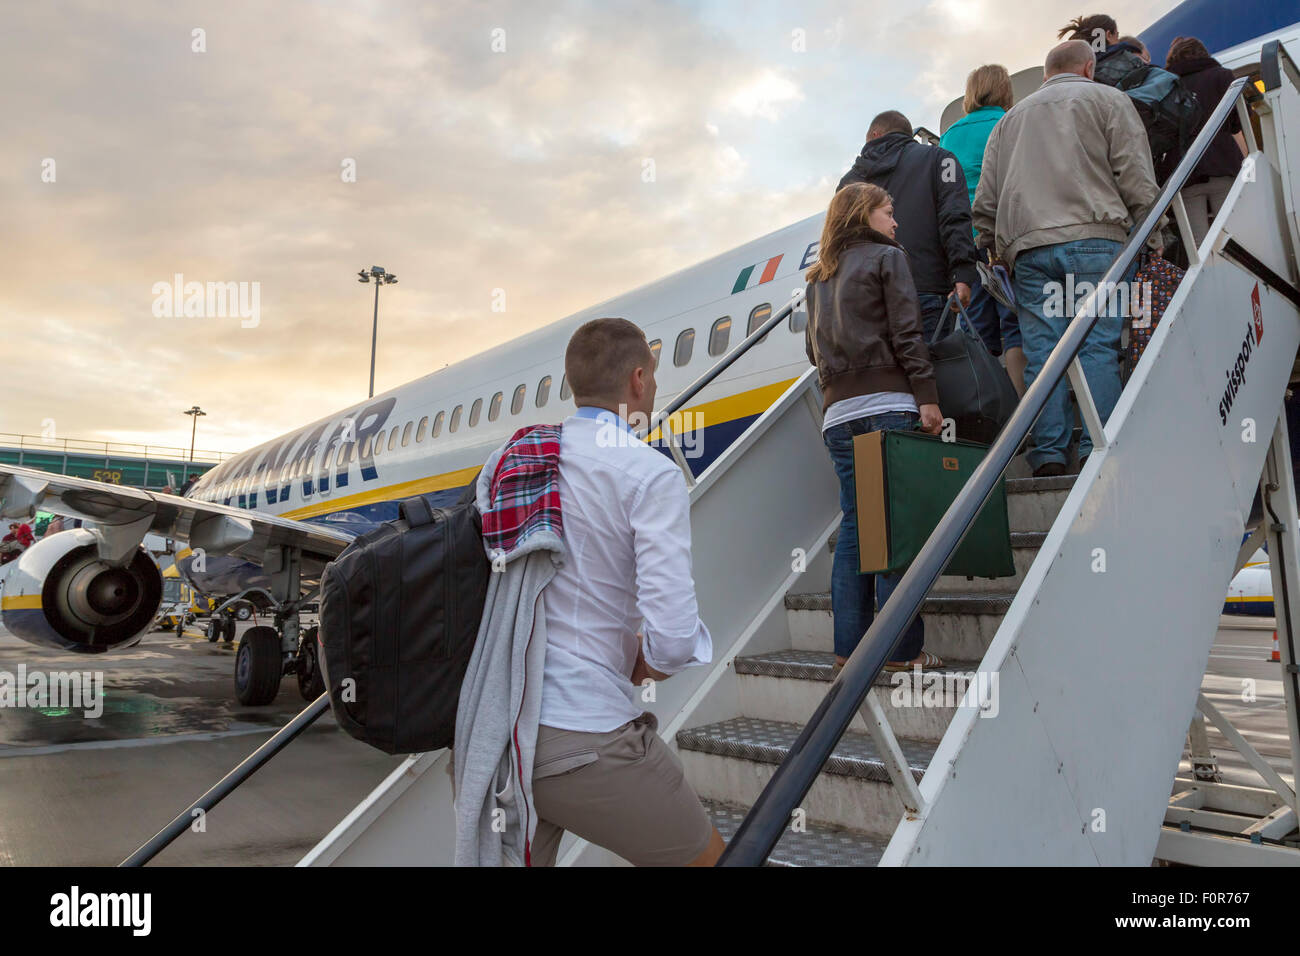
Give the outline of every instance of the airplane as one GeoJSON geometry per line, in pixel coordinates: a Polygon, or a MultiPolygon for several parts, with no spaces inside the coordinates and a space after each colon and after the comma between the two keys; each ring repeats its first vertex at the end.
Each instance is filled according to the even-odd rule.
{"type": "MultiPolygon", "coordinates": [[[[815,261],[824,213],[818,213],[741,246],[364,401],[360,401],[237,455],[203,475],[184,497],[147,492],[11,466],[0,466],[0,516],[30,515],[36,507],[81,519],[85,526],[45,536],[0,575],[0,624],[29,643],[89,654],[135,645],[152,623],[163,593],[159,571],[138,545],[147,531],[188,543],[191,553],[177,564],[199,593],[229,596],[218,610],[248,601],[271,614],[273,624],[251,627],[241,637],[235,665],[236,696],[246,706],[271,702],[285,674],[296,674],[301,692],[310,699],[320,686],[314,629],[300,627],[299,613],[316,598],[322,568],[358,535],[396,516],[401,499],[427,493],[439,505],[457,500],[492,450],[525,424],[560,421],[573,411],[563,371],[563,351],[574,329],[589,319],[609,315],[625,316],[644,330],[655,354],[660,401],[669,401],[788,302],[799,303],[804,273],[815,261]]],[[[804,346],[807,312],[799,309],[711,383],[706,396],[670,422],[692,474],[698,475],[808,367],[804,346]]],[[[1189,0],[1151,28],[1169,35],[1199,35],[1211,50],[1229,50],[1237,73],[1255,71],[1264,38],[1297,36],[1296,23],[1278,19],[1279,5],[1248,0],[1232,4],[1233,17],[1205,18],[1206,0],[1189,0]]],[[[663,436],[650,435],[653,444],[668,455],[663,436]]]]}
{"type": "Polygon", "coordinates": [[[1271,617],[1275,614],[1271,568],[1269,557],[1263,548],[1256,551],[1230,584],[1222,613],[1228,615],[1271,617]]]}

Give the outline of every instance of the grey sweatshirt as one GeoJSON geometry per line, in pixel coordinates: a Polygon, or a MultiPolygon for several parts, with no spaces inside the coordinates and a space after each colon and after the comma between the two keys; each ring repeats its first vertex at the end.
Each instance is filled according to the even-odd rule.
{"type": "MultiPolygon", "coordinates": [[[[532,777],[538,730],[547,635],[542,591],[564,561],[563,539],[549,531],[538,531],[505,555],[491,574],[482,623],[461,689],[455,728],[454,763],[456,837],[455,862],[456,866],[528,865],[529,848],[538,823],[532,799],[532,777]]],[[[498,449],[481,470],[476,491],[479,510],[485,512],[490,504],[488,492],[502,449],[498,449]]]]}

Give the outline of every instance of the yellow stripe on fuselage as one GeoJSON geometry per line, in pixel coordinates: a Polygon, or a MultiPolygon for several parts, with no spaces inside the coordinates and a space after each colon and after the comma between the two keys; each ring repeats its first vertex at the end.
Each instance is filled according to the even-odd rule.
{"type": "Polygon", "coordinates": [[[322,514],[438,491],[465,486],[482,467],[475,466],[438,475],[394,484],[343,497],[331,499],[283,513],[281,517],[293,519],[302,519],[322,514]]]}
{"type": "Polygon", "coordinates": [[[42,606],[40,593],[31,595],[26,595],[8,596],[4,597],[0,603],[0,609],[9,610],[40,609],[42,606]]]}
{"type": "MultiPolygon", "coordinates": [[[[685,430],[701,429],[760,414],[773,404],[796,380],[790,379],[681,410],[669,418],[670,426],[684,422],[690,427],[685,430]]],[[[646,440],[652,442],[661,439],[660,429],[656,429],[646,440]]]]}
{"type": "MultiPolygon", "coordinates": [[[[284,513],[280,516],[291,519],[304,519],[319,515],[433,492],[462,487],[467,484],[479,470],[479,465],[424,478],[403,482],[319,502],[284,513]]],[[[685,420],[693,428],[704,428],[759,414],[772,405],[796,379],[790,379],[684,409],[676,415],[676,422],[685,420]]],[[[660,436],[657,429],[647,440],[656,441],[660,436]]]]}

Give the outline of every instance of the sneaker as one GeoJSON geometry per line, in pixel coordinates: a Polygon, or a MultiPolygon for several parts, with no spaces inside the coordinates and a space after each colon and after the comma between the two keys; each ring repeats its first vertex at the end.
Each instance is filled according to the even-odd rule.
{"type": "Polygon", "coordinates": [[[1037,478],[1044,477],[1054,477],[1066,475],[1066,468],[1064,464],[1059,462],[1048,462],[1036,468],[1033,472],[1033,477],[1037,478]]]}

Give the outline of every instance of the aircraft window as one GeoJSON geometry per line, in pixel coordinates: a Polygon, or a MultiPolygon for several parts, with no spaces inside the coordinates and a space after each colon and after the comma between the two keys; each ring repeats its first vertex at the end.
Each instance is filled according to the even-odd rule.
{"type": "Polygon", "coordinates": [[[350,446],[346,444],[340,444],[336,460],[336,467],[341,467],[348,461],[350,446]]]}
{"type": "Polygon", "coordinates": [[[725,352],[728,344],[731,325],[730,316],[721,318],[714,323],[710,332],[708,351],[710,356],[719,356],[725,352]]]}
{"type": "Polygon", "coordinates": [[[562,376],[562,380],[560,392],[560,399],[564,401],[569,399],[571,395],[571,391],[567,379],[567,373],[562,376]]]}
{"type": "Polygon", "coordinates": [[[808,313],[806,303],[802,309],[791,313],[788,324],[791,332],[796,334],[804,332],[808,324],[808,313]]]}
{"type": "Polygon", "coordinates": [[[662,339],[657,339],[649,343],[649,347],[653,356],[655,370],[657,371],[659,364],[661,351],[662,351],[662,339]]]}
{"type": "Polygon", "coordinates": [[[541,408],[549,401],[549,394],[552,382],[552,378],[548,375],[543,377],[540,381],[537,388],[535,403],[536,407],[541,408]]]}
{"type": "Polygon", "coordinates": [[[453,433],[457,431],[460,422],[463,405],[457,405],[452,412],[449,425],[449,432],[453,433]]]}
{"type": "Polygon", "coordinates": [[[398,435],[398,431],[395,426],[390,432],[389,442],[387,446],[388,450],[393,450],[397,447],[398,435]]]}
{"type": "Polygon", "coordinates": [[[527,388],[525,384],[520,384],[516,389],[512,398],[511,411],[512,414],[518,414],[522,409],[525,400],[527,388]]]}
{"type": "Polygon", "coordinates": [[[674,365],[678,367],[686,365],[691,359],[695,334],[694,329],[685,329],[678,335],[674,351],[674,365]]]}
{"type": "MultiPolygon", "coordinates": [[[[749,317],[746,335],[751,335],[766,321],[771,317],[772,311],[772,306],[768,303],[764,303],[755,307],[751,312],[749,317]]],[[[767,336],[764,336],[759,342],[759,345],[766,341],[767,336]]]]}
{"type": "Polygon", "coordinates": [[[361,451],[361,457],[369,458],[371,454],[371,450],[373,442],[373,436],[368,435],[364,441],[361,451]]]}
{"type": "Polygon", "coordinates": [[[439,411],[435,417],[433,425],[430,434],[430,439],[438,437],[441,432],[445,416],[445,412],[439,411]]]}
{"type": "Polygon", "coordinates": [[[417,443],[423,442],[429,419],[428,416],[423,416],[420,420],[417,427],[415,439],[417,443]]]}
{"type": "Polygon", "coordinates": [[[404,448],[409,444],[411,432],[413,427],[414,422],[408,422],[403,429],[402,434],[401,444],[404,448]]]}
{"type": "Polygon", "coordinates": [[[477,425],[480,417],[482,406],[482,398],[475,400],[471,407],[468,422],[468,427],[473,427],[477,425]]]}
{"type": "Polygon", "coordinates": [[[378,432],[375,438],[373,453],[377,457],[382,453],[384,444],[385,432],[382,430],[378,432]]]}
{"type": "Polygon", "coordinates": [[[495,421],[499,416],[503,400],[503,393],[500,391],[494,394],[489,404],[489,414],[488,412],[489,421],[495,421]]]}

